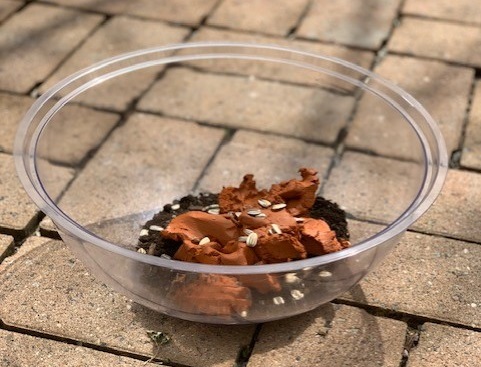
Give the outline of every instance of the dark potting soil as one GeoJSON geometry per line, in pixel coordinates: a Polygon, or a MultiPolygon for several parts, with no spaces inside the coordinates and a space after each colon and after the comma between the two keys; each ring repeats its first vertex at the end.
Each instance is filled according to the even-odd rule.
{"type": "MultiPolygon", "coordinates": [[[[159,233],[159,227],[166,228],[170,221],[177,216],[192,210],[197,210],[201,211],[208,206],[214,204],[218,204],[218,194],[202,193],[197,196],[189,195],[164,206],[163,210],[154,215],[152,219],[146,222],[142,229],[148,230],[148,234],[139,237],[137,248],[141,248],[151,255],[157,256],[166,255],[172,258],[182,242],[162,238],[159,233]]],[[[338,238],[341,239],[349,240],[350,235],[347,227],[346,214],[337,204],[322,197],[317,197],[315,202],[308,216],[317,219],[321,219],[328,223],[331,229],[335,231],[338,238]]]]}

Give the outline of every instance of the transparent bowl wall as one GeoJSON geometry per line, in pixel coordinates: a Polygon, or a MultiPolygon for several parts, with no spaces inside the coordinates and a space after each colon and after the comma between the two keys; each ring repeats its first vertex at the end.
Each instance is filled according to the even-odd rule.
{"type": "MultiPolygon", "coordinates": [[[[22,121],[17,137],[15,156],[19,175],[29,195],[52,220],[64,241],[97,278],[137,302],[160,312],[185,319],[213,323],[246,323],[273,320],[305,312],[333,299],[354,286],[384,258],[408,227],[427,210],[439,192],[446,173],[446,150],[437,127],[425,110],[408,94],[373,73],[341,60],[275,46],[211,43],[175,45],[135,52],[104,61],[67,78],[43,94],[35,103],[22,121]],[[218,192],[223,186],[238,185],[245,173],[253,173],[260,187],[294,177],[301,166],[316,167],[322,180],[320,194],[335,201],[348,212],[352,248],[319,257],[273,265],[243,266],[213,266],[175,261],[137,253],[135,248],[142,225],[167,203],[193,192],[206,191],[218,192]],[[231,277],[241,285],[248,279],[248,296],[252,304],[247,310],[233,306],[226,312],[214,312],[202,305],[185,304],[173,296],[181,285],[198,281],[202,274],[231,277]],[[267,277],[280,285],[280,290],[258,293],[252,285],[265,283],[267,277]],[[364,135],[352,136],[353,125],[364,126],[364,135]]],[[[213,296],[210,303],[222,302],[213,296]]]]}

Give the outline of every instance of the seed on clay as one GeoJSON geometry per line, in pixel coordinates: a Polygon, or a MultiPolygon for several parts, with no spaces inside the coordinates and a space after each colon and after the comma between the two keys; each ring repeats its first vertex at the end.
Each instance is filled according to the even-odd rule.
{"type": "Polygon", "coordinates": [[[258,236],[254,231],[247,236],[246,243],[246,245],[250,247],[255,247],[257,243],[258,237],[258,236]]]}
{"type": "Polygon", "coordinates": [[[145,249],[141,248],[140,247],[137,251],[138,253],[145,254],[147,253],[145,249]]]}
{"type": "Polygon", "coordinates": [[[176,210],[180,209],[180,204],[173,204],[171,207],[172,210],[176,210]]]}
{"type": "Polygon", "coordinates": [[[324,270],[322,271],[320,271],[318,275],[320,277],[331,277],[332,275],[332,273],[328,271],[324,270]]]}
{"type": "Polygon", "coordinates": [[[256,216],[262,213],[261,210],[257,209],[251,209],[247,211],[247,214],[251,216],[256,216]]]}
{"type": "Polygon", "coordinates": [[[283,297],[279,296],[273,298],[273,303],[276,305],[281,305],[285,303],[285,301],[283,297]]]}
{"type": "Polygon", "coordinates": [[[261,213],[257,215],[256,218],[265,218],[268,216],[264,213],[261,213]]]}
{"type": "Polygon", "coordinates": [[[280,225],[275,224],[271,224],[272,232],[276,234],[281,234],[282,232],[282,231],[279,226],[280,225]]]}
{"type": "Polygon", "coordinates": [[[239,238],[238,236],[238,241],[241,242],[246,242],[248,237],[249,236],[240,236],[239,238]]]}
{"type": "Polygon", "coordinates": [[[295,274],[297,273],[288,273],[284,275],[286,283],[287,283],[291,284],[300,282],[302,280],[295,274]]]}
{"type": "Polygon", "coordinates": [[[272,205],[271,209],[274,210],[280,210],[286,207],[287,205],[284,203],[278,203],[280,204],[276,204],[272,205]]]}
{"type": "Polygon", "coordinates": [[[247,235],[251,235],[249,234],[253,233],[253,231],[249,229],[245,228],[247,229],[244,229],[244,233],[247,235]]]}
{"type": "Polygon", "coordinates": [[[265,199],[259,199],[258,201],[259,205],[260,205],[265,208],[267,208],[273,204],[269,201],[265,199]]]}
{"type": "Polygon", "coordinates": [[[298,217],[299,218],[295,218],[295,220],[297,223],[301,223],[304,222],[304,218],[298,217]]]}
{"type": "Polygon", "coordinates": [[[218,215],[220,213],[220,209],[216,208],[212,208],[208,210],[207,213],[212,214],[218,215]]]}
{"type": "Polygon", "coordinates": [[[205,237],[201,239],[199,243],[200,246],[204,245],[212,241],[210,239],[209,237],[205,237]]]}
{"type": "Polygon", "coordinates": [[[160,226],[155,225],[151,225],[149,228],[149,230],[155,231],[159,231],[159,232],[164,230],[164,228],[160,226]]]}
{"type": "Polygon", "coordinates": [[[292,298],[294,298],[295,300],[299,300],[303,298],[305,294],[300,291],[296,289],[293,290],[291,290],[291,293],[290,291],[292,298]]]}
{"type": "Polygon", "coordinates": [[[160,254],[160,257],[166,259],[171,260],[171,257],[170,256],[166,254],[162,254],[161,256],[160,254]]]}
{"type": "Polygon", "coordinates": [[[236,217],[240,217],[242,213],[243,212],[235,212],[236,217]]]}
{"type": "Polygon", "coordinates": [[[140,232],[140,237],[143,237],[149,235],[149,231],[146,229],[142,229],[140,232]]]}

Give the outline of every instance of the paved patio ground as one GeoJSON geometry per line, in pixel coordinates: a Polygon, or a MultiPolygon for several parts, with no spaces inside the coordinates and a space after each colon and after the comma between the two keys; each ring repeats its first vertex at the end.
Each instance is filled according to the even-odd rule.
{"type": "MultiPolygon", "coordinates": [[[[243,0],[31,0],[0,0],[0,366],[139,366],[158,363],[174,367],[294,366],[481,367],[481,2],[470,0],[243,0]],[[276,322],[243,326],[203,325],[163,316],[136,304],[95,280],[60,240],[53,225],[28,198],[16,175],[12,154],[14,135],[20,119],[36,97],[62,78],[97,61],[124,52],[171,43],[203,40],[226,40],[276,43],[344,58],[376,72],[406,89],[425,106],[441,126],[450,156],[450,167],[442,194],[427,214],[413,226],[381,266],[351,291],[309,313],[276,322]],[[170,342],[157,348],[146,332],[159,330],[171,336],[170,342]]],[[[100,146],[107,155],[117,134],[106,135],[132,105],[132,100],[142,95],[129,119],[146,129],[131,133],[148,134],[155,119],[164,118],[162,136],[185,135],[184,145],[204,144],[195,157],[177,144],[170,152],[214,169],[233,159],[240,172],[245,172],[245,161],[228,152],[249,143],[264,149],[262,134],[270,132],[268,111],[259,117],[263,131],[237,129],[227,144],[223,144],[224,134],[239,124],[235,113],[222,123],[201,104],[156,100],[156,87],[172,91],[171,78],[182,77],[196,88],[217,88],[221,99],[228,93],[241,93],[243,86],[228,75],[177,69],[161,76],[145,73],[145,84],[156,81],[149,93],[133,88],[105,88],[102,100],[87,96],[72,114],[78,117],[79,132],[96,121],[103,121],[84,145],[100,146]],[[211,125],[200,125],[187,121],[192,110],[211,125]],[[220,145],[222,153],[210,159],[220,145]]],[[[409,163],[409,146],[393,158],[392,148],[370,132],[366,119],[370,106],[360,104],[345,138],[346,151],[339,169],[363,163],[362,149],[376,144],[377,168],[398,158],[400,167],[409,163]]],[[[320,170],[328,166],[333,152],[328,148],[338,137],[338,125],[318,137],[312,129],[293,128],[286,117],[279,142],[286,150],[315,153],[320,170]]],[[[65,154],[60,141],[53,154],[61,164],[52,168],[56,193],[62,192],[73,174],[68,166],[83,159],[83,155],[65,154]]],[[[295,107],[297,101],[285,97],[310,98],[313,90],[292,85],[273,90],[271,98],[295,107]]],[[[192,186],[201,173],[191,169],[179,185],[192,186]]],[[[356,101],[346,98],[332,104],[339,114],[356,101]]],[[[92,208],[79,200],[78,218],[92,215],[92,208]]],[[[218,183],[205,176],[197,184],[204,189],[214,188],[218,183]]],[[[77,192],[89,192],[89,181],[76,180],[77,192]]],[[[373,175],[364,184],[377,185],[373,175]]],[[[358,212],[369,219],[371,213],[358,212]]],[[[256,156],[243,158],[255,162],[256,156]]],[[[129,129],[129,120],[121,129],[129,129]]]]}

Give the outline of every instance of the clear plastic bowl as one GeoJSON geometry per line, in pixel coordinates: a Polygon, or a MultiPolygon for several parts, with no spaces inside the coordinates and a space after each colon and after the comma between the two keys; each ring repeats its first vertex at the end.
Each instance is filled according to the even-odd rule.
{"type": "MultiPolygon", "coordinates": [[[[434,121],[419,103],[403,90],[371,72],[340,59],[272,45],[221,43],[192,43],[137,51],[103,61],[70,76],[46,91],[33,105],[20,124],[15,147],[16,166],[21,180],[31,198],[56,226],[63,240],[95,276],[114,289],[141,304],[168,315],[201,322],[233,324],[269,321],[305,312],[333,299],[350,289],[381,262],[411,224],[427,210],[439,193],[447,171],[447,155],[443,139],[434,121]],[[335,253],[303,260],[269,265],[241,266],[216,266],[175,261],[135,252],[141,226],[166,204],[193,192],[206,190],[217,192],[225,185],[238,185],[244,173],[254,173],[260,187],[294,177],[301,166],[318,168],[322,181],[320,194],[337,202],[348,212],[352,247],[335,253]],[[186,284],[196,284],[206,273],[213,279],[226,276],[239,286],[248,278],[250,287],[242,294],[251,304],[247,309],[233,305],[227,311],[212,311],[204,302],[219,306],[223,301],[207,293],[195,294],[202,302],[187,305],[174,296],[186,284]],[[258,293],[250,285],[265,283],[268,276],[280,285],[280,290],[258,293]]],[[[220,295],[231,291],[228,286],[216,285],[220,295]]]]}

